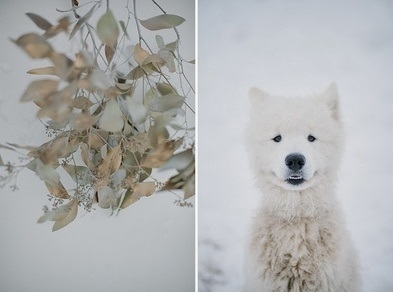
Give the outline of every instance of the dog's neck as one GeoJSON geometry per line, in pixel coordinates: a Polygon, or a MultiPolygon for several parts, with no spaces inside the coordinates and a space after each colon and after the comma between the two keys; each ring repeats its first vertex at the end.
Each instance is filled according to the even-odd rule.
{"type": "Polygon", "coordinates": [[[274,217],[281,221],[290,222],[297,222],[307,220],[316,220],[327,216],[331,216],[335,214],[337,210],[336,196],[334,190],[325,188],[323,184],[321,184],[317,187],[311,187],[307,189],[299,191],[284,190],[280,187],[270,185],[264,185],[263,189],[262,206],[261,205],[262,210],[266,215],[274,217]]]}

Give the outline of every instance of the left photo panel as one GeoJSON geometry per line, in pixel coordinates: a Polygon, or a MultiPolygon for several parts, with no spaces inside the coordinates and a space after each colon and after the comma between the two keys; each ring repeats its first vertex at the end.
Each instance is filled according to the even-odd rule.
{"type": "Polygon", "coordinates": [[[0,246],[0,291],[105,291],[182,292],[195,291],[195,242],[196,238],[195,167],[196,135],[195,0],[104,0],[92,1],[72,0],[38,1],[6,0],[0,4],[0,36],[2,47],[0,58],[0,229],[2,236],[0,246]]]}

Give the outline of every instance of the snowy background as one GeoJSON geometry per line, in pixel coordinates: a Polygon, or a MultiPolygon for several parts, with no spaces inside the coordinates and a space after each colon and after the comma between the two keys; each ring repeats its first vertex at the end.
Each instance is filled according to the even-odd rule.
{"type": "Polygon", "coordinates": [[[199,262],[199,291],[241,291],[243,280],[243,251],[252,211],[259,202],[259,195],[253,186],[253,181],[244,148],[243,135],[248,113],[248,89],[252,86],[258,86],[274,94],[296,96],[323,92],[333,80],[338,83],[346,134],[346,149],[340,173],[339,195],[347,219],[347,223],[360,254],[363,270],[364,291],[371,292],[393,291],[393,271],[391,265],[393,261],[393,129],[393,2],[386,0],[373,1],[359,0],[354,1],[268,0],[219,1],[199,0],[199,262]]]}
{"type": "MultiPolygon", "coordinates": [[[[130,291],[153,292],[159,291],[184,292],[194,291],[195,273],[195,208],[181,208],[173,204],[176,197],[166,192],[160,193],[140,201],[122,212],[116,217],[109,217],[109,213],[100,209],[88,214],[80,209],[78,218],[67,227],[54,233],[51,233],[52,223],[36,224],[37,219],[42,215],[42,207],[48,204],[46,187],[32,171],[24,170],[18,178],[19,191],[11,192],[8,187],[0,190],[0,291],[8,292],[21,291],[57,291],[61,292],[82,291],[106,292],[111,291],[130,291]]],[[[24,74],[28,69],[46,66],[43,61],[29,59],[21,49],[9,41],[9,37],[14,39],[27,32],[41,32],[24,14],[29,11],[43,16],[53,23],[64,15],[55,11],[56,8],[67,9],[70,4],[70,0],[36,0],[32,1],[12,0],[1,0],[0,5],[0,143],[10,142],[26,145],[39,145],[48,140],[43,127],[35,118],[37,108],[32,104],[20,104],[19,99],[28,84],[35,77],[24,74]]],[[[188,60],[194,59],[194,21],[194,0],[166,0],[157,2],[169,12],[183,16],[187,21],[179,27],[183,48],[183,57],[188,60]]],[[[138,15],[142,20],[161,13],[151,1],[136,1],[139,5],[138,15]]],[[[111,1],[111,6],[117,19],[126,17],[126,1],[111,1]]],[[[15,156],[1,148],[0,153],[4,160],[15,156]]],[[[69,44],[55,41],[56,47],[65,50],[69,44]]],[[[97,17],[106,12],[104,0],[97,17]]],[[[128,32],[135,43],[137,39],[137,32],[128,32]]],[[[91,6],[86,6],[79,14],[84,15],[91,6]]],[[[175,37],[172,31],[168,40],[174,41],[175,37]]],[[[194,73],[190,71],[189,79],[193,81],[194,73]]],[[[88,2],[79,0],[81,4],[88,2]]]]}

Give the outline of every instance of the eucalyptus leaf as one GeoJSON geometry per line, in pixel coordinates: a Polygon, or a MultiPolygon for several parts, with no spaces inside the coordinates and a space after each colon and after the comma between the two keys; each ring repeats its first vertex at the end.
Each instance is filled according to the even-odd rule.
{"type": "Polygon", "coordinates": [[[83,17],[79,18],[78,22],[77,22],[73,28],[73,29],[70,34],[69,40],[73,38],[76,33],[82,26],[92,15],[97,5],[94,5],[83,17]]]}
{"type": "Polygon", "coordinates": [[[115,187],[120,186],[123,181],[126,178],[127,174],[126,170],[123,168],[121,168],[117,170],[111,175],[111,184],[115,187]]]}
{"type": "Polygon", "coordinates": [[[70,198],[70,196],[66,190],[61,182],[59,182],[57,186],[53,186],[50,184],[46,182],[45,183],[45,184],[50,194],[61,199],[66,199],[70,198]]]}
{"type": "Polygon", "coordinates": [[[48,21],[42,17],[36,14],[32,13],[26,13],[26,14],[37,26],[43,30],[47,30],[52,27],[52,24],[48,21]]]}
{"type": "Polygon", "coordinates": [[[165,164],[160,167],[160,170],[172,169],[176,169],[179,171],[185,169],[190,163],[194,158],[194,155],[192,149],[187,149],[187,150],[176,154],[170,157],[165,164]]]}
{"type": "Polygon", "coordinates": [[[107,178],[112,174],[120,167],[122,160],[122,151],[121,146],[120,144],[108,151],[106,157],[98,167],[98,172],[101,177],[107,178]]]}
{"type": "Polygon", "coordinates": [[[116,100],[114,99],[110,99],[106,104],[101,117],[99,120],[99,127],[104,130],[110,132],[118,132],[122,130],[124,126],[124,116],[116,100]]]}
{"type": "Polygon", "coordinates": [[[84,166],[80,166],[68,164],[62,166],[64,169],[71,177],[76,183],[84,185],[90,182],[91,182],[91,174],[88,168],[84,166]]]}
{"type": "Polygon", "coordinates": [[[160,93],[162,95],[176,94],[177,96],[177,93],[174,87],[167,83],[159,82],[161,83],[157,83],[157,89],[160,93]]]}
{"type": "Polygon", "coordinates": [[[165,141],[157,146],[155,150],[149,153],[143,160],[141,164],[141,166],[151,168],[157,168],[161,166],[171,157],[173,153],[176,149],[179,143],[176,141],[170,140],[172,141],[165,141]]]}
{"type": "Polygon", "coordinates": [[[142,183],[137,183],[133,189],[129,189],[126,193],[122,202],[120,208],[123,209],[133,204],[143,197],[152,195],[155,191],[156,187],[154,182],[140,182],[142,183]]]}
{"type": "Polygon", "coordinates": [[[42,223],[48,221],[57,221],[65,219],[69,214],[71,210],[75,208],[75,204],[77,208],[77,199],[73,198],[69,203],[65,204],[57,207],[52,210],[48,211],[43,215],[39,218],[37,223],[42,223]]]}
{"type": "Polygon", "coordinates": [[[26,72],[29,74],[40,75],[52,75],[57,76],[56,73],[55,67],[51,66],[48,66],[48,67],[32,69],[26,72]]]}
{"type": "Polygon", "coordinates": [[[159,49],[165,49],[166,47],[162,36],[158,35],[156,35],[155,38],[157,45],[159,49]]]}
{"type": "Polygon", "coordinates": [[[52,230],[53,232],[58,230],[66,226],[75,220],[75,219],[77,215],[78,207],[78,200],[75,198],[74,198],[67,204],[69,209],[69,211],[66,216],[65,218],[58,220],[57,219],[52,228],[52,230]]]}
{"type": "Polygon", "coordinates": [[[139,65],[143,65],[146,58],[150,56],[149,52],[148,52],[142,48],[140,44],[139,43],[135,45],[134,52],[134,59],[139,65]]]}
{"type": "Polygon", "coordinates": [[[118,38],[119,34],[119,30],[117,22],[114,17],[112,11],[109,10],[100,18],[97,24],[97,33],[102,42],[107,45],[113,48],[114,48],[118,38]]]}
{"type": "Polygon", "coordinates": [[[144,20],[140,20],[140,23],[146,28],[150,30],[154,31],[162,29],[166,29],[173,28],[181,24],[185,21],[185,19],[179,16],[170,14],[164,14],[144,20]]]}
{"type": "Polygon", "coordinates": [[[19,46],[32,58],[44,58],[49,56],[53,51],[51,45],[40,36],[34,33],[30,33],[23,35],[20,37],[15,41],[14,42],[19,46]]]}
{"type": "Polygon", "coordinates": [[[91,100],[84,96],[79,96],[75,98],[72,105],[74,108],[81,109],[85,110],[89,108],[93,105],[93,102],[89,101],[91,100]]]}
{"type": "Polygon", "coordinates": [[[25,102],[32,101],[38,99],[42,99],[55,92],[57,89],[59,81],[55,80],[46,79],[44,80],[40,80],[32,81],[27,88],[20,99],[20,101],[25,102]]]}
{"type": "Polygon", "coordinates": [[[37,173],[41,180],[45,181],[46,182],[55,187],[59,185],[60,180],[60,176],[56,171],[53,166],[43,164],[41,160],[37,158],[35,172],[37,173]]]}
{"type": "Polygon", "coordinates": [[[158,96],[154,98],[153,99],[149,107],[150,111],[160,112],[164,112],[174,108],[178,108],[182,106],[184,102],[185,98],[182,96],[175,94],[167,94],[169,95],[158,96]]]}
{"type": "Polygon", "coordinates": [[[86,130],[93,126],[95,123],[97,119],[95,116],[91,116],[90,114],[86,113],[72,113],[70,117],[70,127],[75,130],[77,131],[81,131],[86,130]]]}
{"type": "Polygon", "coordinates": [[[100,187],[97,192],[98,200],[98,204],[101,208],[106,209],[116,205],[117,199],[116,201],[116,196],[114,192],[111,188],[107,186],[102,186],[104,187],[100,187]]]}

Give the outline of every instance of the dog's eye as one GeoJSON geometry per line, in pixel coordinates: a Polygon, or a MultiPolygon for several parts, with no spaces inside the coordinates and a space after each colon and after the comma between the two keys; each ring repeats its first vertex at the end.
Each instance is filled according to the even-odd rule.
{"type": "Polygon", "coordinates": [[[277,135],[277,136],[272,139],[272,140],[276,142],[280,142],[282,138],[281,135],[277,135]]]}
{"type": "Polygon", "coordinates": [[[314,136],[310,135],[309,134],[307,138],[309,142],[314,142],[316,139],[314,136]]]}

